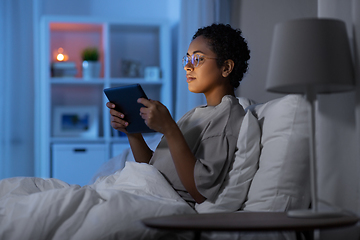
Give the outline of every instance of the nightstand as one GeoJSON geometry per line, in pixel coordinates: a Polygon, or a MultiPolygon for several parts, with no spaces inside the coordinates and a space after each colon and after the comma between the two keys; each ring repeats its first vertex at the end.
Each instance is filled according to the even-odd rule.
{"type": "Polygon", "coordinates": [[[297,239],[301,239],[301,234],[302,232],[307,239],[313,239],[313,232],[317,229],[324,229],[337,228],[354,225],[360,220],[357,216],[345,216],[333,218],[296,218],[288,217],[286,212],[238,212],[234,213],[221,213],[199,214],[177,215],[152,218],[144,219],[143,222],[146,226],[160,230],[175,231],[194,231],[194,239],[201,239],[201,232],[206,231],[235,232],[285,231],[295,231],[296,233],[297,239]]]}

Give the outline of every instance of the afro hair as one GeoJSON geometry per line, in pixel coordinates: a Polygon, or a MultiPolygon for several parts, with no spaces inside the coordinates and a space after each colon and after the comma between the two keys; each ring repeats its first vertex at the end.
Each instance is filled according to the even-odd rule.
{"type": "Polygon", "coordinates": [[[240,84],[240,82],[243,78],[248,69],[248,61],[250,58],[250,51],[248,45],[246,41],[242,36],[242,32],[238,29],[234,29],[228,24],[211,24],[213,25],[202,28],[199,28],[192,38],[192,40],[202,35],[208,41],[209,45],[212,50],[217,56],[217,64],[220,68],[224,63],[225,61],[230,59],[234,61],[234,68],[229,77],[231,85],[236,89],[240,84]]]}

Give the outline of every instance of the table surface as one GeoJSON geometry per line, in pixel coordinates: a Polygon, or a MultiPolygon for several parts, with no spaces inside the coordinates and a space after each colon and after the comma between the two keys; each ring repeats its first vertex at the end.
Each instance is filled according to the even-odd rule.
{"type": "Polygon", "coordinates": [[[288,231],[305,231],[317,229],[336,228],[354,225],[360,220],[357,216],[345,216],[330,218],[300,218],[288,217],[285,212],[238,212],[234,213],[221,213],[199,214],[176,215],[144,219],[143,222],[146,226],[159,229],[166,230],[195,231],[288,231]]]}

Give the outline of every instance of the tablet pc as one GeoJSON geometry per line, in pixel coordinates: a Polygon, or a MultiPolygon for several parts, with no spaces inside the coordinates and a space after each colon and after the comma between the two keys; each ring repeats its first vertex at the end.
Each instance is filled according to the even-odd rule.
{"type": "Polygon", "coordinates": [[[116,105],[115,109],[120,112],[124,114],[124,119],[130,124],[126,127],[127,133],[143,133],[156,132],[151,129],[146,125],[144,120],[140,115],[140,108],[145,106],[137,102],[137,98],[144,98],[148,99],[140,84],[131,84],[133,85],[128,85],[117,87],[108,88],[104,89],[104,92],[110,102],[114,103],[116,105]]]}

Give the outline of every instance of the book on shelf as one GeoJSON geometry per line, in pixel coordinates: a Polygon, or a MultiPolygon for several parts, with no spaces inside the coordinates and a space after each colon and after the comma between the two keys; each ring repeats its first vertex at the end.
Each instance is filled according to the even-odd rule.
{"type": "Polygon", "coordinates": [[[51,64],[51,71],[52,77],[75,77],[78,72],[76,66],[75,62],[70,62],[66,61],[68,62],[55,62],[51,64]]]}

